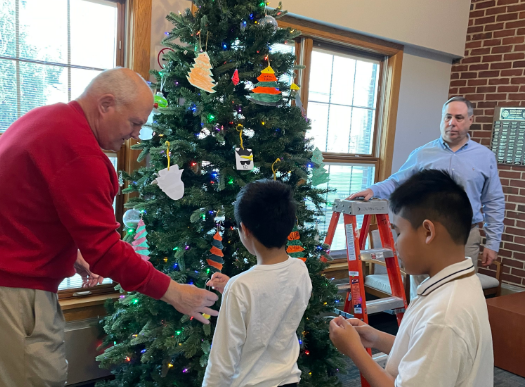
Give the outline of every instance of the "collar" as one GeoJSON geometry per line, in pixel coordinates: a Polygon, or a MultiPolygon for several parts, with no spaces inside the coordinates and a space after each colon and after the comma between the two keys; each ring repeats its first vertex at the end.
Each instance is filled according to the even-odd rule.
{"type": "Polygon", "coordinates": [[[418,296],[427,296],[435,290],[444,285],[454,280],[464,276],[473,274],[475,271],[471,258],[466,257],[464,261],[448,266],[432,277],[427,279],[421,283],[417,290],[418,296]]]}
{"type": "MultiPolygon", "coordinates": [[[[439,140],[444,149],[447,149],[451,151],[450,147],[448,143],[444,141],[442,137],[440,137],[439,140]]],[[[468,139],[466,143],[459,149],[455,152],[457,152],[462,149],[467,147],[471,141],[470,133],[469,135],[467,132],[468,139]]]]}

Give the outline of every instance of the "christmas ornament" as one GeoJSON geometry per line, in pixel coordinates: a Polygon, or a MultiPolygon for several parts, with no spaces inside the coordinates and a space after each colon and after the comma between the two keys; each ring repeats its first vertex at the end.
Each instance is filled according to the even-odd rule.
{"type": "Polygon", "coordinates": [[[239,76],[238,70],[237,68],[234,72],[234,73],[232,77],[232,82],[235,86],[239,84],[240,81],[239,76]]]}
{"type": "Polygon", "coordinates": [[[313,152],[312,161],[315,165],[312,171],[312,175],[311,180],[313,187],[318,185],[327,183],[330,179],[329,178],[329,174],[324,168],[325,165],[323,161],[324,159],[321,151],[316,147],[313,152]]]}
{"type": "Polygon", "coordinates": [[[215,93],[214,87],[216,86],[211,72],[212,66],[207,52],[203,52],[198,55],[192,68],[187,76],[188,82],[197,88],[208,92],[209,93],[215,93]]]}
{"type": "Polygon", "coordinates": [[[251,91],[252,93],[250,97],[248,97],[251,101],[257,104],[269,106],[277,106],[281,100],[281,92],[277,87],[277,79],[274,71],[269,65],[267,68],[261,71],[261,75],[257,79],[259,82],[253,90],[251,91]]]}
{"type": "Polygon", "coordinates": [[[274,17],[267,15],[263,18],[258,20],[258,25],[262,27],[268,26],[269,25],[273,27],[273,32],[277,31],[278,27],[278,23],[274,17]]]}
{"type": "Polygon", "coordinates": [[[300,235],[297,226],[294,226],[293,231],[289,234],[288,239],[286,252],[293,258],[297,258],[302,260],[304,263],[306,260],[303,251],[305,250],[301,241],[300,240],[300,235]]]}
{"type": "Polygon", "coordinates": [[[163,96],[162,92],[157,92],[155,96],[154,97],[154,108],[164,108],[168,106],[168,102],[167,99],[163,96]]]}
{"type": "Polygon", "coordinates": [[[235,149],[236,153],[236,169],[239,170],[252,170],[254,166],[253,159],[253,153],[251,149],[247,149],[237,148],[235,149]]]}
{"type": "MultiPolygon", "coordinates": [[[[251,149],[245,149],[243,145],[243,140],[242,136],[243,132],[243,129],[237,129],[240,133],[239,138],[240,136],[240,148],[235,148],[236,164],[236,170],[252,170],[254,167],[253,157],[253,153],[251,149]]],[[[239,124],[238,127],[242,128],[242,125],[239,124]]]]}
{"type": "Polygon", "coordinates": [[[212,247],[210,250],[211,254],[207,260],[207,264],[220,271],[221,271],[224,263],[223,259],[224,255],[222,251],[223,247],[222,242],[222,238],[219,232],[217,231],[213,238],[212,243],[212,247]]]}
{"type": "Polygon", "coordinates": [[[273,163],[271,167],[273,175],[273,180],[275,181],[277,178],[276,174],[275,165],[276,163],[281,162],[281,159],[279,158],[277,158],[273,163]]]}
{"type": "Polygon", "coordinates": [[[161,189],[173,200],[177,200],[181,199],[184,195],[184,184],[181,179],[181,177],[183,170],[179,169],[178,165],[174,165],[170,170],[170,156],[169,143],[170,142],[166,141],[167,148],[166,153],[168,160],[168,164],[167,168],[159,171],[158,173],[159,177],[152,182],[152,184],[158,184],[161,189]]]}
{"type": "Polygon", "coordinates": [[[141,215],[140,212],[134,209],[129,209],[124,213],[123,217],[123,221],[124,225],[128,228],[136,228],[138,224],[141,219],[141,215]]]}
{"type": "Polygon", "coordinates": [[[136,234],[132,243],[133,248],[137,254],[139,254],[143,260],[148,261],[150,253],[149,250],[149,246],[147,242],[147,233],[144,221],[140,218],[136,232],[136,234]]]}
{"type": "Polygon", "coordinates": [[[330,245],[324,243],[320,246],[321,256],[320,260],[325,263],[329,261],[332,261],[333,259],[330,255],[330,245]]]}

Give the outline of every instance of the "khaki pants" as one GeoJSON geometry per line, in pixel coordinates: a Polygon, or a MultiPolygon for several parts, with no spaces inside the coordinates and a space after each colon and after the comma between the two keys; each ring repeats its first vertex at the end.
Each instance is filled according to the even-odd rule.
{"type": "Polygon", "coordinates": [[[56,387],[65,385],[67,377],[67,363],[65,355],[64,333],[65,323],[63,315],[58,302],[58,298],[56,294],[39,290],[14,288],[0,287],[0,387],[56,387]]]}
{"type": "MultiPolygon", "coordinates": [[[[467,243],[465,247],[465,256],[471,258],[474,266],[476,273],[478,269],[478,260],[480,252],[481,239],[480,228],[476,226],[471,229],[467,243]]],[[[411,300],[417,296],[417,288],[429,275],[410,275],[410,298],[411,300]]]]}

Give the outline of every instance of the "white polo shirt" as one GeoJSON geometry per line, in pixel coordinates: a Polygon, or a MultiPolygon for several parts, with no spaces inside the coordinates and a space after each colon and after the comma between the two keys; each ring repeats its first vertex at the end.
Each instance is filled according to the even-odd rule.
{"type": "Polygon", "coordinates": [[[493,386],[494,380],[493,376],[494,366],[492,340],[486,303],[479,279],[474,273],[474,268],[470,257],[463,261],[447,267],[432,277],[422,282],[417,291],[418,296],[411,302],[404,316],[386,365],[386,371],[395,377],[395,387],[484,387],[493,386]]]}

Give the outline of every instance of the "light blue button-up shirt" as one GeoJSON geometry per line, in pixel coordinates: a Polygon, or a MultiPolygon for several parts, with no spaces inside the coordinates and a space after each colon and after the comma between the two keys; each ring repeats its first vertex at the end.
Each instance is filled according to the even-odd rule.
{"type": "Polygon", "coordinates": [[[387,179],[370,187],[374,193],[374,197],[387,199],[396,188],[414,174],[423,169],[432,169],[445,170],[460,184],[464,187],[472,206],[473,212],[473,223],[484,222],[485,231],[487,236],[486,247],[497,252],[500,244],[504,226],[505,199],[498,173],[497,163],[494,155],[488,148],[473,141],[469,138],[468,142],[455,152],[451,150],[448,144],[440,138],[425,145],[413,151],[398,172],[393,174],[387,179]]]}

